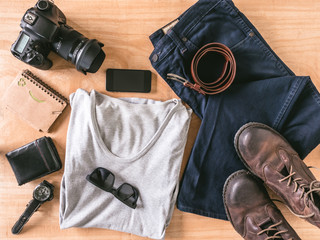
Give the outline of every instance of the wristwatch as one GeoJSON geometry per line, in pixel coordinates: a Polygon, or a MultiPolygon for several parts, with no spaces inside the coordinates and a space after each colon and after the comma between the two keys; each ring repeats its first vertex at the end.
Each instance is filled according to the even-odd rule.
{"type": "Polygon", "coordinates": [[[33,194],[33,199],[27,204],[27,208],[26,209],[12,228],[12,234],[16,234],[20,233],[23,227],[27,222],[33,214],[43,203],[47,201],[51,201],[53,198],[54,186],[45,180],[42,182],[34,189],[33,194]]]}

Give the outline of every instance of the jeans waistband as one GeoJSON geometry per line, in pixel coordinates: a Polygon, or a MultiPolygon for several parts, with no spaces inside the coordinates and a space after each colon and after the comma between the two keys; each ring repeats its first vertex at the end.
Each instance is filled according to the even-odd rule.
{"type": "Polygon", "coordinates": [[[173,23],[174,25],[169,31],[172,31],[183,41],[184,38],[188,33],[203,17],[220,3],[223,2],[225,3],[225,6],[232,10],[236,14],[238,10],[233,3],[232,0],[199,0],[187,10],[176,19],[166,25],[155,32],[149,37],[154,47],[155,47],[165,34],[166,35],[163,29],[173,23]],[[174,23],[176,20],[177,22],[175,25],[174,23]]]}
{"type": "MultiPolygon", "coordinates": [[[[238,15],[239,11],[231,0],[199,0],[177,18],[172,21],[149,36],[150,40],[154,46],[154,50],[150,56],[150,61],[156,65],[160,63],[162,59],[164,59],[171,50],[172,49],[177,46],[183,55],[189,49],[192,53],[200,49],[196,47],[188,40],[189,34],[199,22],[201,22],[203,18],[216,8],[219,6],[226,10],[230,14],[234,16],[238,15]]],[[[245,24],[241,27],[243,31],[248,33],[253,30],[245,24]]]]}
{"type": "Polygon", "coordinates": [[[182,39],[187,32],[189,32],[192,27],[208,12],[216,5],[223,0],[201,0],[197,2],[176,19],[171,22],[165,26],[158,30],[150,36],[150,40],[155,47],[157,43],[165,34],[162,29],[169,25],[177,20],[179,21],[173,26],[171,30],[173,31],[182,39]]]}
{"type": "Polygon", "coordinates": [[[155,32],[149,37],[154,47],[154,51],[150,54],[150,60],[154,67],[165,58],[171,49],[178,45],[182,54],[188,49],[194,52],[197,51],[188,39],[188,33],[194,29],[194,28],[208,13],[216,8],[223,9],[227,12],[227,14],[239,20],[239,26],[244,33],[248,35],[253,32],[259,39],[262,45],[264,45],[269,54],[274,56],[284,70],[291,75],[295,75],[281,60],[273,51],[258,31],[239,9],[234,4],[232,0],[199,0],[172,22],[177,21],[172,28],[165,33],[162,29],[171,24],[170,23],[155,32]]]}

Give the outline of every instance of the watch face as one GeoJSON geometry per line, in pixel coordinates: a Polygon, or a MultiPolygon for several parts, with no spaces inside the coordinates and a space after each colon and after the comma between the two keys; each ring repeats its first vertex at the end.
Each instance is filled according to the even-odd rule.
{"type": "Polygon", "coordinates": [[[41,185],[37,187],[34,191],[33,195],[36,200],[41,201],[45,201],[49,198],[51,194],[51,190],[50,188],[46,186],[41,185]]]}

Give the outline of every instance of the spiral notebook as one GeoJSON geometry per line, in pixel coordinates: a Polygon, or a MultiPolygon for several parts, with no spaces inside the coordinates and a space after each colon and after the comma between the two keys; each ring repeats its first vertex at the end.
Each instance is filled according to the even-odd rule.
{"type": "Polygon", "coordinates": [[[46,84],[28,70],[24,70],[18,74],[5,93],[2,100],[6,107],[19,115],[23,121],[28,122],[32,126],[40,131],[48,132],[51,126],[68,104],[67,99],[46,84]]]}

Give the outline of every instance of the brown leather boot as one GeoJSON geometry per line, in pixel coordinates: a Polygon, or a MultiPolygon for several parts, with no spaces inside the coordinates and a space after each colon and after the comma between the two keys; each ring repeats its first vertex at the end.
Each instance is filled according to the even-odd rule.
{"type": "Polygon", "coordinates": [[[271,128],[261,123],[248,123],[239,129],[235,137],[235,147],[241,159],[251,172],[263,180],[267,186],[275,192],[281,198],[291,211],[295,215],[305,219],[315,226],[320,227],[320,183],[314,176],[309,169],[290,145],[280,134],[271,128]]]}
{"type": "Polygon", "coordinates": [[[226,181],[224,186],[223,197],[226,211],[229,219],[236,231],[246,240],[267,240],[271,239],[294,240],[299,240],[300,238],[287,222],[279,210],[270,199],[260,179],[258,179],[246,170],[241,170],[232,174],[226,181]]]}

